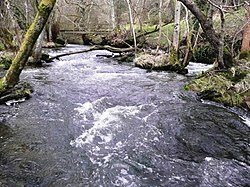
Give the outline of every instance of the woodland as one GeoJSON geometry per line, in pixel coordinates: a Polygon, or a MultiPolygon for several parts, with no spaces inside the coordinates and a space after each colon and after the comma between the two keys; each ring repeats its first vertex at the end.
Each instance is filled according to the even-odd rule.
{"type": "Polygon", "coordinates": [[[63,56],[71,55],[72,53],[63,54],[52,58],[42,52],[43,48],[64,46],[68,43],[91,45],[88,50],[80,51],[74,53],[82,53],[92,50],[104,49],[116,54],[106,57],[126,61],[133,62],[135,66],[150,70],[163,71],[174,71],[181,74],[187,73],[186,68],[190,61],[214,64],[213,68],[195,77],[186,85],[184,89],[198,92],[200,98],[212,100],[230,106],[237,106],[250,110],[250,1],[236,0],[135,0],[106,0],[102,1],[98,0],[22,0],[18,1],[12,0],[0,0],[0,60],[2,77],[0,81],[0,100],[2,104],[11,98],[30,97],[32,93],[32,89],[29,84],[20,82],[20,75],[25,66],[40,66],[44,63],[50,62],[63,56]]]}

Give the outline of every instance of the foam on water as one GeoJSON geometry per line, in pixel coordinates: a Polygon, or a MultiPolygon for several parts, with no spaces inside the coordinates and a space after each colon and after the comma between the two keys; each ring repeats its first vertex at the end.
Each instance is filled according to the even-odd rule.
{"type": "Polygon", "coordinates": [[[188,66],[187,67],[188,71],[188,75],[189,75],[193,76],[205,71],[206,71],[214,66],[212,65],[214,64],[208,64],[198,63],[190,62],[188,66]]]}
{"type": "Polygon", "coordinates": [[[92,117],[93,121],[93,126],[90,128],[84,131],[83,132],[80,136],[70,143],[73,145],[77,147],[81,147],[85,144],[89,144],[93,143],[96,138],[98,138],[98,144],[104,144],[109,142],[112,140],[114,131],[118,131],[121,126],[123,125],[122,120],[123,119],[127,117],[136,115],[139,111],[139,107],[135,106],[116,106],[104,109],[104,110],[98,111],[94,106],[104,98],[102,98],[92,103],[88,102],[87,102],[83,104],[75,109],[83,118],[84,121],[89,121],[92,117]]]}
{"type": "Polygon", "coordinates": [[[147,173],[152,173],[153,169],[141,163],[131,160],[128,155],[129,153],[126,147],[132,147],[131,151],[136,152],[138,151],[138,154],[143,154],[140,148],[143,147],[147,147],[147,142],[153,141],[155,142],[159,142],[159,135],[156,129],[147,124],[147,120],[152,117],[157,110],[155,104],[147,104],[135,106],[124,106],[112,104],[112,98],[103,97],[92,102],[89,101],[79,105],[74,109],[78,118],[82,119],[83,132],[75,140],[71,141],[71,145],[79,148],[86,149],[86,152],[92,164],[97,166],[101,169],[94,173],[94,176],[107,175],[102,174],[103,171],[112,170],[112,173],[116,173],[112,180],[112,184],[115,186],[136,186],[135,181],[139,180],[130,172],[131,167],[132,167],[147,171],[147,173]],[[91,123],[90,127],[86,129],[85,124],[91,123]],[[122,160],[122,163],[117,164],[117,160],[122,160]],[[119,135],[127,133],[123,138],[119,135]],[[135,139],[140,142],[133,144],[135,139]],[[155,136],[152,140],[148,136],[152,137],[155,136]],[[134,123],[136,119],[136,125],[134,123]],[[129,123],[133,121],[133,123],[129,123]]]}
{"type": "Polygon", "coordinates": [[[244,116],[240,116],[240,117],[247,126],[250,127],[250,119],[249,118],[244,116]]]}

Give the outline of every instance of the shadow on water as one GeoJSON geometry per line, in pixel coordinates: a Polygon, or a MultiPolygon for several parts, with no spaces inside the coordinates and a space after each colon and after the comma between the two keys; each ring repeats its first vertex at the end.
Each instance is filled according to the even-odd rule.
{"type": "MultiPolygon", "coordinates": [[[[31,99],[23,103],[12,106],[1,106],[0,123],[0,186],[7,187],[31,186],[44,187],[63,187],[102,186],[107,187],[120,186],[171,187],[188,186],[206,187],[225,186],[246,187],[250,185],[250,118],[246,117],[249,113],[232,110],[219,105],[197,101],[196,96],[192,93],[183,91],[183,85],[187,81],[186,77],[174,73],[162,72],[149,72],[129,66],[119,65],[116,61],[94,57],[100,53],[109,53],[106,51],[97,51],[65,57],[45,68],[25,70],[22,75],[22,79],[31,83],[35,91],[31,99]]],[[[81,46],[71,46],[50,53],[54,55],[64,52],[81,49],[81,46]]]]}

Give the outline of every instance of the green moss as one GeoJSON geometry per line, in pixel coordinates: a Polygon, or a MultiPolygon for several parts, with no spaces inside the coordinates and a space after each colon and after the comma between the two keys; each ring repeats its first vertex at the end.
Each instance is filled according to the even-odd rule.
{"type": "Polygon", "coordinates": [[[240,54],[239,59],[244,59],[250,61],[250,51],[242,51],[240,54]]]}
{"type": "Polygon", "coordinates": [[[48,13],[53,7],[56,1],[57,0],[42,0],[42,1],[39,5],[38,9],[40,14],[43,16],[47,15],[47,11],[48,13]]]}
{"type": "Polygon", "coordinates": [[[0,51],[3,51],[5,49],[4,45],[0,40],[0,51]]]}
{"type": "Polygon", "coordinates": [[[13,39],[13,35],[8,29],[4,28],[0,28],[0,38],[2,39],[0,43],[0,48],[4,49],[5,48],[14,48],[13,39]]]}
{"type": "Polygon", "coordinates": [[[179,56],[178,51],[176,51],[173,49],[171,49],[169,55],[169,60],[170,64],[175,64],[179,63],[179,56]]]}
{"type": "Polygon", "coordinates": [[[196,62],[199,62],[209,64],[213,64],[214,62],[215,56],[214,51],[210,45],[208,44],[206,44],[197,48],[193,51],[193,58],[192,60],[196,62]]]}
{"type": "Polygon", "coordinates": [[[227,73],[226,72],[224,76],[228,79],[234,83],[240,82],[240,81],[244,80],[249,72],[246,70],[238,68],[232,67],[234,68],[231,68],[227,73]]]}
{"type": "Polygon", "coordinates": [[[226,79],[222,74],[212,75],[214,74],[207,74],[203,76],[202,76],[199,78],[195,79],[188,84],[186,85],[186,89],[195,91],[200,92],[202,92],[208,90],[215,90],[221,92],[219,91],[220,89],[223,93],[223,89],[225,89],[231,85],[231,81],[226,79]]]}
{"type": "Polygon", "coordinates": [[[231,53],[230,52],[227,48],[228,47],[224,47],[223,54],[223,58],[225,66],[228,68],[232,67],[234,64],[234,60],[231,53]]]}
{"type": "Polygon", "coordinates": [[[4,68],[5,69],[9,69],[10,66],[12,62],[12,59],[10,57],[6,57],[2,56],[4,57],[0,57],[0,66],[4,68]]]}
{"type": "Polygon", "coordinates": [[[239,94],[232,92],[227,92],[223,94],[222,97],[218,97],[213,99],[215,101],[221,103],[223,103],[230,106],[242,106],[243,100],[244,102],[244,97],[243,97],[239,94]]]}
{"type": "MultiPolygon", "coordinates": [[[[16,85],[16,86],[9,89],[7,90],[6,88],[8,87],[4,84],[2,84],[0,83],[0,104],[4,103],[10,100],[17,99],[26,98],[26,99],[31,97],[31,92],[32,94],[33,90],[30,84],[23,82],[21,82],[16,85]]],[[[4,79],[1,79],[0,82],[2,81],[4,82],[4,79]]]]}
{"type": "MultiPolygon", "coordinates": [[[[162,38],[160,42],[160,46],[165,48],[170,47],[169,45],[169,41],[171,41],[173,37],[174,27],[174,23],[170,23],[162,27],[162,38]]],[[[159,32],[155,32],[147,36],[147,43],[152,46],[157,46],[158,44],[158,42],[159,32]]],[[[183,37],[186,30],[186,25],[184,20],[180,21],[180,38],[182,38],[183,37]]]]}
{"type": "Polygon", "coordinates": [[[0,79],[0,97],[2,94],[3,93],[6,91],[7,86],[5,80],[4,76],[3,78],[0,79]]]}
{"type": "Polygon", "coordinates": [[[195,3],[204,14],[207,14],[208,8],[209,6],[207,1],[205,0],[195,0],[195,3]]]}
{"type": "Polygon", "coordinates": [[[230,106],[240,106],[246,107],[246,98],[250,97],[250,72],[247,68],[239,67],[232,67],[229,71],[221,72],[208,72],[196,78],[183,87],[186,90],[191,90],[202,94],[203,93],[217,93],[207,96],[207,94],[205,99],[208,99],[217,102],[223,103],[230,106]]]}

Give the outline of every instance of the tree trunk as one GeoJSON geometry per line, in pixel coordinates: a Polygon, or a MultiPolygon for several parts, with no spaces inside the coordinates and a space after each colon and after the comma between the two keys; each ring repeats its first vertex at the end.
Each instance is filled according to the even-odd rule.
{"type": "Polygon", "coordinates": [[[163,1],[161,0],[159,0],[159,29],[158,44],[156,52],[157,50],[157,54],[159,49],[161,47],[161,43],[162,31],[162,7],[163,1]]]}
{"type": "MultiPolygon", "coordinates": [[[[177,0],[183,3],[193,14],[199,22],[207,39],[212,47],[213,47],[215,54],[219,54],[221,44],[220,43],[220,38],[214,30],[212,20],[208,19],[207,18],[195,4],[192,0],[177,0]]],[[[225,68],[225,65],[223,63],[219,63],[218,66],[218,68],[223,69],[225,68]]],[[[218,60],[219,56],[217,56],[217,61],[219,62],[218,60]]]]}
{"type": "Polygon", "coordinates": [[[225,68],[224,61],[224,51],[225,35],[225,16],[223,11],[220,7],[219,11],[220,11],[221,26],[220,31],[220,39],[219,46],[218,61],[218,65],[222,67],[223,65],[225,68]]]}
{"type": "Polygon", "coordinates": [[[34,47],[34,48],[32,56],[33,56],[33,60],[32,64],[36,65],[40,64],[42,56],[42,43],[44,38],[45,30],[43,30],[38,38],[34,47]]]}
{"type": "Polygon", "coordinates": [[[42,0],[38,8],[38,10],[36,15],[31,25],[26,33],[23,41],[20,48],[11,65],[9,69],[5,75],[0,81],[0,92],[3,92],[17,84],[19,81],[19,77],[28,59],[28,58],[32,53],[33,48],[48,19],[51,12],[56,2],[56,0],[42,0]]]}
{"type": "Polygon", "coordinates": [[[243,35],[241,50],[241,52],[249,51],[250,49],[250,5],[248,5],[248,9],[247,22],[244,28],[243,35]]]}
{"type": "Polygon", "coordinates": [[[190,31],[189,20],[188,21],[189,17],[189,13],[188,10],[185,6],[181,5],[184,7],[186,15],[185,18],[186,30],[184,35],[186,38],[187,44],[185,52],[185,54],[184,58],[182,62],[182,66],[185,67],[188,65],[189,61],[190,60],[192,56],[191,43],[191,38],[190,34],[191,35],[190,31]]]}
{"type": "Polygon", "coordinates": [[[137,44],[135,30],[133,20],[132,10],[131,5],[131,1],[130,0],[126,0],[128,7],[129,11],[130,23],[132,31],[133,38],[134,40],[134,44],[135,54],[137,51],[137,44]]]}
{"type": "Polygon", "coordinates": [[[116,28],[116,24],[115,9],[115,5],[114,0],[110,0],[109,2],[110,6],[110,24],[112,29],[115,29],[116,28]]]}
{"type": "Polygon", "coordinates": [[[175,9],[174,26],[173,40],[172,45],[170,49],[169,56],[169,60],[171,64],[178,64],[180,68],[181,66],[181,64],[179,60],[179,44],[180,28],[180,19],[181,3],[178,1],[176,1],[175,9]]]}
{"type": "Polygon", "coordinates": [[[173,45],[172,45],[174,50],[177,52],[179,47],[179,43],[180,29],[180,19],[181,7],[181,3],[178,1],[176,1],[175,10],[175,15],[174,26],[173,41],[173,45]]]}

